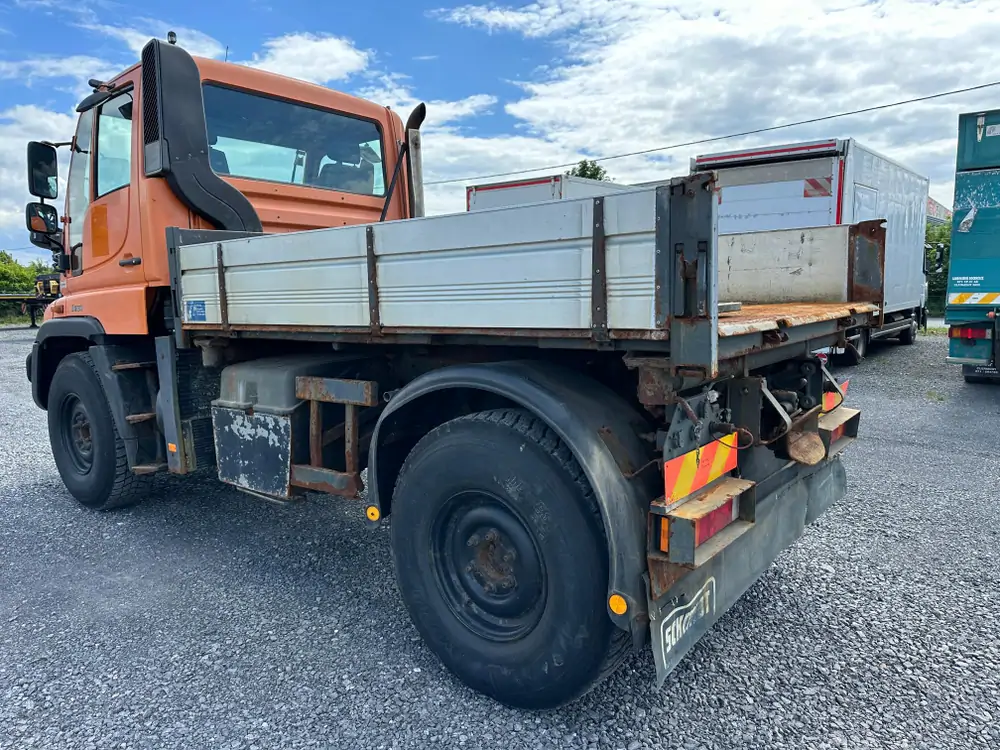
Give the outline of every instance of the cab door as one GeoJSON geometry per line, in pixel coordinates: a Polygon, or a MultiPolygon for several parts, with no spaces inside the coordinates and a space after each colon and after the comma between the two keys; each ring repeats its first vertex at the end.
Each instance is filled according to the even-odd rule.
{"type": "Polygon", "coordinates": [[[65,235],[70,264],[66,288],[71,296],[69,314],[88,315],[99,319],[109,333],[144,333],[146,329],[145,277],[143,272],[136,185],[137,175],[136,160],[138,131],[133,118],[134,80],[117,81],[118,93],[96,107],[81,114],[70,164],[65,235]]]}

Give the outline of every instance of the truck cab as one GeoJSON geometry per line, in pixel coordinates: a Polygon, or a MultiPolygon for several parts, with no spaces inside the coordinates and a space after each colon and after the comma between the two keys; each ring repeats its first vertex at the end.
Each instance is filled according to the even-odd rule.
{"type": "Polygon", "coordinates": [[[170,279],[166,236],[167,227],[266,233],[310,230],[420,215],[421,190],[409,187],[412,158],[401,118],[389,108],[326,88],[248,67],[192,56],[171,44],[152,39],[143,50],[141,61],[108,82],[91,81],[95,91],[77,106],[79,117],[70,148],[67,194],[61,217],[47,200],[57,199],[56,153],[53,144],[33,142],[28,149],[30,191],[42,201],[27,206],[27,220],[33,244],[53,251],[54,266],[62,273],[62,299],[47,310],[45,320],[84,317],[96,321],[107,335],[144,335],[157,330],[170,279]]]}

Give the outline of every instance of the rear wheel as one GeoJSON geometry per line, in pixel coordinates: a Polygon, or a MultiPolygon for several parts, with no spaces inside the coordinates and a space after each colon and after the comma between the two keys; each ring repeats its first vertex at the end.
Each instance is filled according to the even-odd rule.
{"type": "Polygon", "coordinates": [[[391,520],[393,554],[400,591],[413,622],[432,651],[467,685],[508,705],[527,708],[551,708],[577,698],[613,671],[627,654],[628,635],[612,623],[607,611],[608,550],[601,516],[589,484],[569,451],[543,422],[520,410],[498,410],[461,417],[438,427],[420,441],[407,458],[396,485],[391,520]]]}
{"type": "Polygon", "coordinates": [[[107,400],[89,354],[77,353],[65,357],[58,366],[52,380],[48,400],[48,423],[50,443],[57,468],[65,485],[74,498],[88,508],[107,510],[133,504],[141,498],[148,486],[148,478],[135,476],[128,467],[125,446],[116,429],[107,400]]]}

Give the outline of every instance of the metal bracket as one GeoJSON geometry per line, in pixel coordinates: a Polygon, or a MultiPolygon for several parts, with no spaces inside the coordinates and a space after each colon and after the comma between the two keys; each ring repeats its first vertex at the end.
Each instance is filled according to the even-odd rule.
{"type": "Polygon", "coordinates": [[[217,242],[217,264],[218,286],[221,326],[223,330],[228,331],[230,327],[228,312],[227,292],[225,276],[225,268],[223,256],[223,245],[217,242]]]}
{"type": "Polygon", "coordinates": [[[675,372],[699,372],[703,377],[714,378],[718,371],[718,318],[717,251],[715,239],[715,173],[700,173],[671,180],[670,184],[656,188],[655,293],[655,319],[658,327],[669,329],[671,361],[675,372]]]}
{"type": "Polygon", "coordinates": [[[607,286],[606,261],[606,238],[604,208],[604,200],[601,196],[593,199],[592,263],[592,286],[591,293],[592,337],[597,341],[608,341],[607,286]]]}
{"type": "Polygon", "coordinates": [[[375,247],[374,226],[368,225],[366,229],[366,246],[370,324],[372,335],[381,336],[381,327],[379,305],[379,297],[377,277],[377,261],[375,253],[375,247]]]}
{"type": "Polygon", "coordinates": [[[310,406],[309,437],[310,465],[291,465],[290,483],[295,486],[320,492],[356,498],[362,487],[359,466],[360,436],[359,408],[379,405],[378,384],[372,381],[351,380],[301,376],[296,378],[296,398],[308,401],[310,406]],[[323,467],[323,450],[326,445],[342,436],[344,440],[345,463],[343,472],[323,467]],[[340,404],[344,406],[344,423],[326,431],[322,428],[322,403],[340,404]]]}
{"type": "MultiPolygon", "coordinates": [[[[792,421],[790,417],[768,388],[765,381],[761,379],[760,387],[762,394],[765,398],[773,407],[785,424],[786,432],[790,430],[792,426],[792,421]]],[[[759,439],[763,436],[758,436],[759,439]]]]}

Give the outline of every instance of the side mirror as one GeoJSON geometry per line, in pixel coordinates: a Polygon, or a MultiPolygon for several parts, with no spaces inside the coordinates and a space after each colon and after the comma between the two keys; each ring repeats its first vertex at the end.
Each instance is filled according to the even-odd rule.
{"type": "Polygon", "coordinates": [[[26,204],[26,224],[29,232],[51,235],[57,234],[60,230],[58,212],[53,205],[34,202],[26,204]]]}
{"type": "Polygon", "coordinates": [[[58,195],[58,164],[56,148],[48,144],[33,141],[28,143],[27,152],[29,194],[42,199],[55,199],[58,195]]]}

